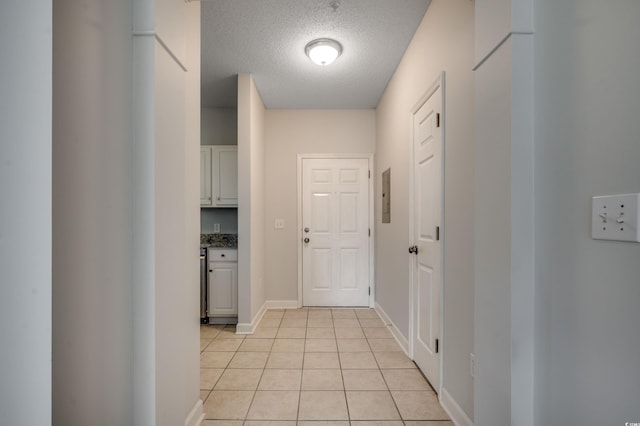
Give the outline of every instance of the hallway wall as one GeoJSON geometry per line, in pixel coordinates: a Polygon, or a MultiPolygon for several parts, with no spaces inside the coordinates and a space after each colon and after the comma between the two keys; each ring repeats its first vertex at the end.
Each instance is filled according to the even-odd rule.
{"type": "Polygon", "coordinates": [[[391,167],[391,224],[381,224],[381,198],[379,188],[376,193],[376,301],[389,316],[402,336],[409,340],[409,275],[410,259],[407,250],[409,246],[409,176],[411,121],[411,109],[444,70],[445,72],[445,138],[444,151],[445,163],[444,272],[444,333],[442,337],[444,348],[443,394],[454,401],[469,418],[473,419],[473,382],[469,368],[469,358],[473,348],[473,297],[474,293],[473,270],[474,201],[473,184],[474,169],[473,96],[473,3],[463,0],[433,0],[424,18],[386,90],[376,110],[376,189],[381,187],[381,172],[391,167]]]}

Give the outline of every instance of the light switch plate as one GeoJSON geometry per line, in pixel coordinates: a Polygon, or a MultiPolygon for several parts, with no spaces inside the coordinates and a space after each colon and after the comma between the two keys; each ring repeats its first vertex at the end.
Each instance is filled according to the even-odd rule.
{"type": "Polygon", "coordinates": [[[213,226],[213,232],[216,233],[220,233],[220,225],[219,223],[215,223],[213,226]]]}
{"type": "Polygon", "coordinates": [[[640,242],[640,233],[638,229],[638,222],[640,222],[640,193],[633,194],[622,194],[606,196],[598,196],[592,198],[592,239],[640,242]]]}
{"type": "Polygon", "coordinates": [[[284,229],[284,219],[275,219],[274,229],[284,229]]]}

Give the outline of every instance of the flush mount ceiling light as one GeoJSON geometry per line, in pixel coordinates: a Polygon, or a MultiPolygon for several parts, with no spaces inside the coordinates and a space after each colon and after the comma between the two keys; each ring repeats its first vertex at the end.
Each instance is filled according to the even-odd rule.
{"type": "Polygon", "coordinates": [[[315,63],[322,66],[328,65],[335,61],[342,53],[342,45],[335,40],[326,38],[318,39],[312,41],[306,45],[305,50],[306,55],[315,63]]]}

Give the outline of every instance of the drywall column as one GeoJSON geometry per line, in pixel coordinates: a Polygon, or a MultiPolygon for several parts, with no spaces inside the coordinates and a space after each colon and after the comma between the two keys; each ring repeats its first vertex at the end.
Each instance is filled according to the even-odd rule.
{"type": "Polygon", "coordinates": [[[155,374],[156,365],[155,356],[155,325],[154,250],[155,241],[154,226],[154,190],[153,103],[153,88],[154,84],[153,73],[153,36],[138,35],[133,38],[134,52],[134,115],[135,119],[133,157],[135,166],[133,188],[135,196],[134,221],[135,235],[133,239],[133,247],[137,257],[133,270],[133,277],[135,284],[132,291],[134,311],[133,324],[134,347],[133,354],[133,380],[134,424],[149,426],[156,423],[155,408],[156,404],[155,389],[156,385],[155,374]]]}
{"type": "Polygon", "coordinates": [[[476,98],[475,203],[475,339],[476,362],[474,390],[475,424],[479,426],[515,424],[534,425],[534,273],[533,110],[533,18],[531,0],[494,0],[475,3],[476,98]]]}
{"type": "MultiPolygon", "coordinates": [[[[200,18],[201,2],[192,2],[187,5],[185,20],[186,63],[188,70],[186,75],[185,140],[185,181],[184,202],[185,208],[184,239],[185,273],[184,283],[199,283],[199,259],[192,255],[199,250],[200,236],[200,168],[200,149],[201,133],[200,69],[201,41],[200,18]]],[[[200,362],[200,338],[199,315],[200,287],[193,285],[186,285],[185,292],[186,302],[183,320],[188,322],[182,326],[182,331],[185,335],[182,342],[186,347],[184,362],[181,366],[184,379],[183,402],[188,421],[194,422],[194,426],[198,424],[199,417],[203,411],[200,398],[200,372],[199,368],[200,362]]]]}
{"type": "Polygon", "coordinates": [[[251,179],[251,149],[250,104],[251,100],[250,93],[251,75],[241,73],[238,77],[238,188],[238,265],[238,323],[247,332],[251,332],[251,281],[252,277],[251,262],[251,179]]]}
{"type": "Polygon", "coordinates": [[[265,207],[264,166],[264,124],[265,108],[263,102],[250,74],[239,74],[238,79],[238,246],[238,331],[244,333],[252,332],[256,324],[257,317],[265,302],[264,279],[264,242],[265,232],[264,211],[265,207]]]}
{"type": "Polygon", "coordinates": [[[134,110],[135,114],[134,177],[134,224],[133,243],[138,260],[134,265],[134,400],[134,423],[142,425],[198,425],[202,419],[202,402],[198,394],[199,374],[198,268],[195,255],[199,244],[198,203],[195,194],[198,190],[199,175],[197,156],[199,141],[199,99],[197,87],[199,83],[199,3],[163,2],[150,0],[134,2],[134,110]]]}
{"type": "Polygon", "coordinates": [[[51,423],[51,355],[52,335],[51,314],[52,292],[51,288],[52,228],[51,220],[52,202],[52,133],[51,129],[52,97],[52,0],[40,0],[28,2],[9,0],[0,5],[0,52],[3,62],[0,84],[0,184],[0,269],[2,293],[0,300],[0,339],[2,346],[0,353],[0,424],[13,425],[46,425],[51,423]]]}

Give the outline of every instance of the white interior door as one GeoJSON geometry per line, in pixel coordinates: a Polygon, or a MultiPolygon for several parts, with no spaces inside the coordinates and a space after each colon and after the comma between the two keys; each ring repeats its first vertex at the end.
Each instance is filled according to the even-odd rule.
{"type": "Polygon", "coordinates": [[[342,159],[312,159],[304,158],[302,162],[302,289],[304,306],[369,306],[370,243],[369,237],[369,160],[365,158],[342,159]]]}
{"type": "Polygon", "coordinates": [[[442,183],[442,161],[441,90],[439,86],[413,116],[413,154],[414,158],[413,171],[414,204],[413,221],[413,244],[412,251],[415,255],[412,263],[413,291],[413,329],[412,338],[414,360],[437,391],[440,384],[440,328],[441,314],[440,310],[442,279],[441,255],[442,183]]]}

